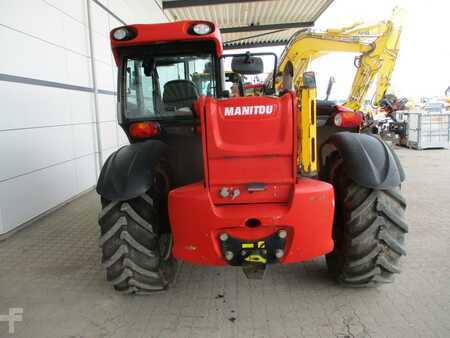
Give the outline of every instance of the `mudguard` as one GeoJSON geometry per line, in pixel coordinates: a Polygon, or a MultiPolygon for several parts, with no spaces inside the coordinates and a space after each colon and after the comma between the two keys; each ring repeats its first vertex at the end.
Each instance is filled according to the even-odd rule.
{"type": "Polygon", "coordinates": [[[132,199],[145,193],[150,187],[153,181],[153,174],[152,169],[167,147],[164,143],[158,140],[149,140],[144,142],[131,144],[121,148],[109,156],[102,168],[98,181],[96,190],[102,197],[110,201],[122,201],[132,199]]]}
{"type": "Polygon", "coordinates": [[[399,186],[405,180],[405,173],[397,156],[393,150],[379,138],[365,134],[361,134],[348,132],[340,132],[331,136],[325,143],[333,145],[338,151],[343,159],[346,171],[350,178],[360,185],[368,188],[379,189],[388,189],[399,186]]]}

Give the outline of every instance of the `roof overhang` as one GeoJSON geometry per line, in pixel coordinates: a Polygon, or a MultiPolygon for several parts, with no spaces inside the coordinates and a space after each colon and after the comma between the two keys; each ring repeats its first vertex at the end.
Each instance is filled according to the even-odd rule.
{"type": "Polygon", "coordinates": [[[162,8],[175,20],[206,20],[215,22],[219,25],[224,43],[224,48],[229,49],[284,45],[288,43],[289,39],[298,29],[312,27],[321,14],[329,7],[333,0],[162,0],[162,8]]]}

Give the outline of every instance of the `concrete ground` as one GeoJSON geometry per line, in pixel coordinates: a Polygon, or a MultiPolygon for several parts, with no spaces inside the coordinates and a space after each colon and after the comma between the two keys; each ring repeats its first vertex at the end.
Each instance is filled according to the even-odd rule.
{"type": "Polygon", "coordinates": [[[23,308],[23,321],[15,323],[15,334],[9,335],[7,323],[0,321],[0,337],[247,337],[450,337],[450,150],[433,150],[419,151],[400,149],[399,154],[407,172],[407,183],[404,187],[409,204],[408,215],[410,226],[408,238],[408,255],[404,261],[404,270],[395,283],[376,289],[344,289],[328,278],[324,259],[320,258],[306,263],[271,267],[262,281],[246,280],[240,269],[193,266],[185,263],[181,265],[176,282],[169,291],[149,296],[129,296],[118,294],[105,282],[100,262],[100,251],[98,245],[99,230],[96,221],[99,208],[98,198],[94,192],[87,194],[0,243],[0,315],[8,314],[9,308],[23,308]]]}

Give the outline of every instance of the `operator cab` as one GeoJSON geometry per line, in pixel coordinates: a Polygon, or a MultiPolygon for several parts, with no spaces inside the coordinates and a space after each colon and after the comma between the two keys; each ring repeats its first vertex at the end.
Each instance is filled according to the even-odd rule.
{"type": "MultiPolygon", "coordinates": [[[[218,59],[214,57],[214,50],[206,43],[189,43],[182,46],[178,43],[174,45],[154,46],[142,47],[123,52],[123,67],[119,73],[119,88],[120,96],[123,102],[120,106],[121,112],[121,120],[125,126],[137,120],[145,120],[163,122],[191,120],[195,117],[194,110],[194,104],[201,96],[224,97],[253,96],[244,92],[244,81],[246,88],[262,81],[259,76],[264,73],[263,60],[250,54],[238,54],[226,55],[218,59]],[[231,68],[223,73],[222,68],[231,68]]],[[[269,53],[261,53],[257,55],[273,55],[269,53]]]]}
{"type": "MultiPolygon", "coordinates": [[[[260,76],[264,72],[263,59],[250,54],[241,54],[223,55],[222,43],[219,31],[212,22],[181,21],[176,23],[153,25],[135,25],[118,28],[112,31],[111,36],[113,51],[118,68],[118,121],[128,137],[130,143],[142,142],[151,139],[160,140],[169,146],[167,161],[171,168],[171,184],[173,188],[201,180],[205,177],[203,173],[202,142],[200,131],[200,119],[197,105],[202,97],[224,98],[244,96],[243,81],[251,81],[251,77],[260,76]]],[[[273,70],[276,66],[276,56],[272,54],[274,58],[273,70]]]]}
{"type": "Polygon", "coordinates": [[[121,105],[123,122],[127,123],[138,120],[168,121],[178,119],[193,120],[193,104],[202,96],[217,96],[217,85],[220,79],[215,76],[216,72],[217,61],[214,55],[214,46],[210,43],[200,42],[181,43],[159,45],[151,45],[123,51],[123,66],[119,75],[119,90],[123,101],[121,105]]]}

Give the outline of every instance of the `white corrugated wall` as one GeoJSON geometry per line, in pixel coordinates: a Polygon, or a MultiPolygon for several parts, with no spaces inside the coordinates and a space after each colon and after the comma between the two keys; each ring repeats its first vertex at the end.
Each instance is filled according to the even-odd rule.
{"type": "Polygon", "coordinates": [[[115,99],[116,83],[116,71],[109,45],[109,30],[122,24],[118,19],[130,23],[153,23],[167,21],[156,0],[13,0],[0,0],[0,217],[0,235],[8,232],[94,186],[99,172],[98,158],[100,153],[103,159],[127,141],[124,134],[117,124],[115,99]],[[94,99],[94,69],[97,88],[97,105],[94,99]],[[103,149],[98,149],[96,130],[100,130],[100,143],[103,149]],[[89,35],[88,5],[89,5],[92,31],[89,35]],[[90,35],[92,39],[94,55],[90,52],[90,35]]]}

